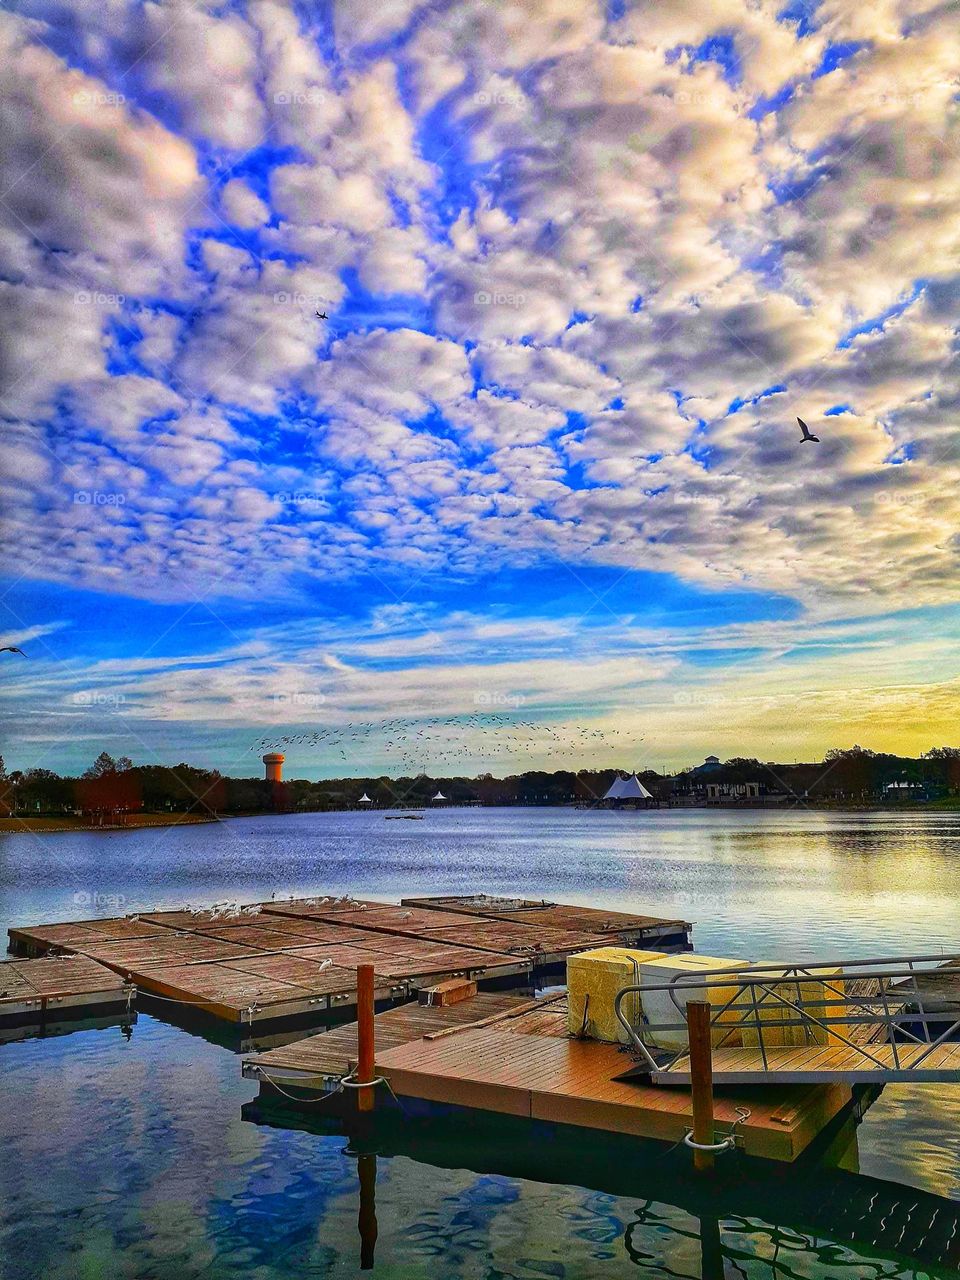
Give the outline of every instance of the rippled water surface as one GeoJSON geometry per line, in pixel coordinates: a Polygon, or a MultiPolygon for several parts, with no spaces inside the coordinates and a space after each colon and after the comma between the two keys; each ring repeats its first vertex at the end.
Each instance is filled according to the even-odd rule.
{"type": "MultiPolygon", "coordinates": [[[[780,1213],[760,1192],[718,1196],[714,1211],[690,1200],[681,1175],[651,1198],[651,1176],[617,1161],[616,1178],[577,1176],[575,1162],[522,1177],[509,1160],[497,1169],[449,1132],[429,1149],[409,1134],[362,1160],[337,1132],[309,1132],[245,1108],[257,1095],[232,1049],[142,1014],[128,1042],[117,1027],[0,1045],[0,1271],[4,1277],[354,1276],[360,1265],[358,1173],[375,1165],[377,1236],[373,1274],[402,1277],[746,1276],[897,1277],[949,1274],[870,1245],[833,1239],[828,1226],[792,1221],[787,1183],[780,1213]]],[[[705,811],[628,813],[508,810],[437,810],[418,823],[385,822],[376,812],[235,820],[219,825],[100,834],[0,835],[0,925],[118,914],[158,905],[334,890],[390,899],[412,893],[491,891],[605,905],[691,919],[699,952],[786,960],[960,951],[960,816],[933,814],[714,813],[705,811]]],[[[952,1086],[889,1086],[857,1131],[862,1172],[960,1200],[960,1089],[952,1086]]]]}

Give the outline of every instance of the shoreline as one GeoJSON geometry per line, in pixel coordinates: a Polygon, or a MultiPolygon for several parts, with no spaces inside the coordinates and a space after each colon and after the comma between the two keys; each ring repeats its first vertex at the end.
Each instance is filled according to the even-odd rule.
{"type": "MultiPolygon", "coordinates": [[[[348,808],[289,811],[260,811],[197,816],[186,814],[152,814],[134,817],[121,824],[95,825],[62,817],[0,817],[0,834],[50,834],[120,832],[152,828],[205,825],[250,818],[274,818],[314,814],[362,812],[352,805],[348,808]]],[[[741,804],[663,805],[630,811],[639,814],[650,812],[769,812],[792,813],[801,810],[819,813],[874,813],[897,814],[960,812],[960,797],[946,802],[881,804],[797,803],[757,805],[741,804]]],[[[620,812],[599,806],[567,805],[467,805],[445,804],[437,809],[499,809],[503,808],[572,809],[587,812],[595,808],[599,812],[620,812]]],[[[391,814],[395,809],[363,809],[367,813],[391,814]]]]}
{"type": "Polygon", "coordinates": [[[130,831],[153,827],[162,828],[211,824],[223,821],[221,816],[204,816],[151,814],[120,824],[110,824],[96,825],[63,817],[24,817],[14,816],[0,817],[0,834],[33,834],[117,832],[130,831]]]}

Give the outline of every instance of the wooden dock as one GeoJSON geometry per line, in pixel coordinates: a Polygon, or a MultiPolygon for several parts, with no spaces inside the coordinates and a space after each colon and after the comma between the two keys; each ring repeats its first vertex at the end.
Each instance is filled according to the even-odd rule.
{"type": "Polygon", "coordinates": [[[528,899],[510,899],[481,894],[470,896],[446,896],[401,899],[401,906],[467,914],[480,918],[594,934],[593,946],[604,945],[595,935],[609,939],[611,933],[623,945],[669,950],[688,947],[692,924],[679,919],[671,920],[632,913],[528,899]]]}
{"type": "Polygon", "coordinates": [[[38,1028],[49,1022],[60,1022],[126,1009],[135,996],[135,990],[114,972],[86,956],[0,961],[0,1026],[7,1028],[19,1027],[38,1028]]]}
{"type": "MultiPolygon", "coordinates": [[[[618,1079],[633,1063],[617,1045],[570,1038],[567,1031],[565,994],[534,1001],[481,995],[450,1008],[397,1009],[376,1018],[376,1069],[399,1097],[646,1139],[676,1142],[692,1127],[690,1091],[618,1079]]],[[[852,1090],[844,1084],[794,1085],[717,1091],[715,1112],[718,1132],[725,1133],[735,1125],[739,1143],[748,1154],[784,1161],[794,1161],[823,1128],[852,1102],[852,1090]],[[747,1108],[749,1116],[740,1122],[737,1108],[747,1108]]],[[[306,1098],[334,1089],[356,1060],[356,1029],[355,1024],[246,1058],[243,1073],[270,1088],[295,1089],[306,1098]]]]}
{"type": "MultiPolygon", "coordinates": [[[[778,1084],[815,1084],[840,1075],[847,1083],[866,1084],[909,1082],[933,1082],[956,1083],[960,1077],[960,1043],[953,1041],[932,1048],[926,1043],[871,1044],[866,1052],[853,1045],[839,1045],[766,1048],[765,1057],[754,1048],[718,1048],[713,1051],[713,1077],[716,1084],[739,1084],[763,1081],[778,1084]]],[[[690,1060],[685,1056],[665,1070],[654,1074],[653,1079],[657,1084],[688,1084],[690,1079],[690,1060]]]]}
{"type": "Polygon", "coordinates": [[[159,911],[124,918],[87,920],[9,929],[11,950],[20,955],[69,954],[89,957],[161,1000],[189,1006],[241,1025],[344,1014],[356,1005],[356,965],[374,965],[379,1003],[405,1001],[426,984],[458,976],[486,984],[528,984],[536,970],[562,964],[571,953],[596,946],[601,932],[606,940],[632,941],[638,928],[679,932],[681,946],[688,946],[689,926],[683,922],[539,903],[534,914],[515,921],[504,913],[482,916],[456,909],[427,908],[354,899],[322,896],[198,910],[159,911]]]}

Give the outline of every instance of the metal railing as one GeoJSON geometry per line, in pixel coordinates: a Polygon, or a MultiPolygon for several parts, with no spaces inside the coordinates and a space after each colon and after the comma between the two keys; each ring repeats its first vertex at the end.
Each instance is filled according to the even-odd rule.
{"type": "Polygon", "coordinates": [[[922,1071],[935,1050],[956,1036],[960,1027],[960,1008],[933,1010],[927,1008],[921,981],[924,976],[949,974],[957,977],[957,1000],[960,1005],[960,956],[941,955],[754,965],[738,970],[716,968],[694,973],[678,973],[667,982],[638,981],[617,991],[614,1010],[633,1047],[652,1073],[666,1073],[687,1054],[687,1001],[708,1001],[711,1005],[711,1039],[714,1050],[741,1044],[745,1031],[760,1057],[760,1071],[770,1070],[770,1049],[798,1045],[846,1047],[856,1052],[854,1061],[879,1073],[922,1071]],[[678,1016],[676,1020],[651,1017],[651,1006],[663,1005],[660,995],[666,993],[678,1016]],[[632,1022],[624,1013],[623,1002],[631,996],[640,1015],[632,1022]],[[904,1047],[920,1045],[923,1051],[904,1054],[904,1047]],[[879,1043],[889,1044],[889,1054],[875,1052],[879,1043]]]}

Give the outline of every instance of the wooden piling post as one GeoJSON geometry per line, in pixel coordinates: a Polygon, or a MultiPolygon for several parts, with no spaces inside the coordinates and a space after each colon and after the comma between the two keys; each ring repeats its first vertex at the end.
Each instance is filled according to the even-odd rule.
{"type": "MultiPolygon", "coordinates": [[[[357,965],[357,1006],[358,1062],[356,1077],[357,1083],[370,1085],[374,1078],[375,1066],[375,1006],[374,989],[375,985],[374,966],[370,964],[357,965]]],[[[372,1087],[357,1089],[357,1109],[363,1113],[374,1108],[374,1095],[372,1087]]]]}
{"type": "MultiPolygon", "coordinates": [[[[711,1005],[705,1001],[694,1001],[686,1005],[689,1042],[693,1121],[693,1142],[712,1145],[715,1141],[711,1033],[711,1005]]],[[[694,1149],[694,1168],[701,1171],[712,1169],[714,1165],[714,1153],[694,1149]]]]}

